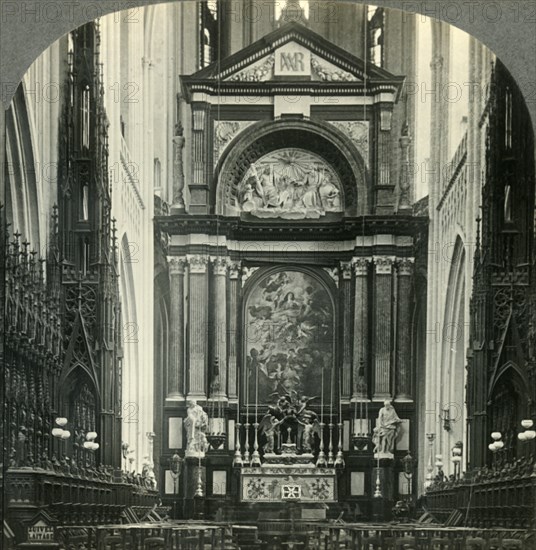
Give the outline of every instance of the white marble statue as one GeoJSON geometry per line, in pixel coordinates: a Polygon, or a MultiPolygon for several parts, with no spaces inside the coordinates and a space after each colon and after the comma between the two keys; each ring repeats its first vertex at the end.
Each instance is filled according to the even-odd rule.
{"type": "Polygon", "coordinates": [[[188,405],[187,416],[184,420],[184,424],[187,431],[187,444],[185,456],[189,457],[204,457],[206,451],[208,447],[208,442],[206,437],[206,433],[208,426],[208,414],[197,404],[196,400],[189,400],[188,405]]]}
{"type": "Polygon", "coordinates": [[[392,457],[396,437],[400,428],[401,419],[398,416],[392,404],[391,400],[388,399],[384,401],[384,407],[381,408],[379,412],[375,434],[376,439],[375,444],[375,453],[380,457],[392,457]]]}

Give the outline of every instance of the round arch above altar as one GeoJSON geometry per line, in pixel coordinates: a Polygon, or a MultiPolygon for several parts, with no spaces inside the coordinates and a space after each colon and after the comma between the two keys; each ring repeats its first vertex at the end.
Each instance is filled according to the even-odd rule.
{"type": "Polygon", "coordinates": [[[241,132],[229,143],[216,166],[212,200],[217,214],[225,216],[239,216],[245,213],[253,218],[314,219],[365,215],[370,209],[368,198],[368,174],[364,160],[354,144],[337,128],[328,122],[313,120],[280,119],[275,121],[265,121],[253,124],[241,132]]]}

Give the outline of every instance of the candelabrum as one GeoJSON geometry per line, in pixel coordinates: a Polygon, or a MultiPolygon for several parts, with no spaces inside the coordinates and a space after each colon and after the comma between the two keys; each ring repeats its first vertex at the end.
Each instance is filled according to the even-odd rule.
{"type": "Polygon", "coordinates": [[[522,442],[530,442],[536,438],[536,431],[533,429],[534,423],[531,419],[526,419],[521,421],[521,424],[524,429],[523,432],[518,433],[518,439],[522,442]]]}
{"type": "Polygon", "coordinates": [[[237,422],[235,426],[236,435],[235,436],[235,451],[233,461],[233,467],[238,468],[242,467],[244,464],[242,457],[241,451],[240,438],[240,428],[241,424],[237,422]]]}
{"type": "Polygon", "coordinates": [[[332,421],[330,421],[329,426],[329,439],[328,454],[327,463],[328,467],[333,467],[334,465],[333,443],[333,431],[334,425],[332,421]]]}
{"type": "Polygon", "coordinates": [[[374,498],[382,498],[381,484],[380,473],[380,463],[379,458],[378,456],[377,462],[375,487],[374,498]]]}
{"type": "MultiPolygon", "coordinates": [[[[71,431],[63,429],[68,424],[68,419],[63,417],[55,418],[55,424],[58,426],[51,430],[52,435],[61,442],[66,443],[71,436],[71,431]]],[[[65,449],[62,449],[62,452],[65,453],[65,449]]]]}
{"type": "Polygon", "coordinates": [[[319,452],[316,464],[316,467],[321,468],[323,468],[327,466],[326,458],[324,450],[324,429],[325,425],[322,421],[320,424],[320,437],[319,452]]]}
{"type": "Polygon", "coordinates": [[[433,445],[435,438],[435,433],[427,433],[426,436],[430,446],[429,453],[429,462],[428,460],[426,479],[424,485],[425,490],[429,488],[433,483],[433,458],[432,460],[433,454],[433,445]]]}
{"type": "Polygon", "coordinates": [[[260,467],[261,465],[260,455],[258,449],[259,448],[258,443],[258,430],[259,426],[258,422],[253,423],[254,431],[254,448],[253,452],[251,456],[251,460],[250,467],[260,467]]]}
{"type": "Polygon", "coordinates": [[[198,460],[197,479],[197,485],[194,497],[203,497],[204,495],[203,490],[202,469],[201,463],[201,459],[200,456],[198,460]]]}
{"type": "Polygon", "coordinates": [[[250,454],[249,450],[250,446],[250,436],[249,431],[250,425],[248,420],[246,417],[246,423],[244,424],[245,432],[245,442],[244,463],[249,465],[250,461],[250,454]]]}
{"type": "Polygon", "coordinates": [[[342,422],[338,422],[338,451],[335,460],[335,468],[342,469],[345,467],[345,464],[342,447],[342,436],[343,426],[342,422]]]}
{"type": "Polygon", "coordinates": [[[501,432],[495,431],[491,433],[491,437],[494,441],[488,445],[489,450],[493,453],[493,467],[496,467],[497,463],[497,453],[504,448],[504,443],[502,440],[502,436],[501,432]]]}

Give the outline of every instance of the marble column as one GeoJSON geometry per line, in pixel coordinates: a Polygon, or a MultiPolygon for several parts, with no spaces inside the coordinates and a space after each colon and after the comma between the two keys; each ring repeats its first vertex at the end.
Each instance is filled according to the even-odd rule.
{"type": "Polygon", "coordinates": [[[169,356],[167,374],[167,400],[183,400],[184,372],[184,276],[186,261],[184,258],[168,256],[170,295],[169,332],[169,356]]]}
{"type": "Polygon", "coordinates": [[[341,262],[340,266],[341,280],[340,293],[342,316],[343,330],[342,339],[343,337],[342,348],[342,398],[347,401],[350,397],[351,392],[352,362],[352,269],[351,262],[341,262]]]}
{"type": "Polygon", "coordinates": [[[380,400],[391,396],[391,370],[392,338],[391,332],[392,328],[392,302],[393,296],[392,281],[394,257],[380,256],[382,257],[374,257],[375,275],[374,296],[375,300],[374,317],[375,344],[374,349],[374,400],[380,400]]]}
{"type": "Polygon", "coordinates": [[[206,384],[208,316],[207,314],[208,296],[207,269],[208,257],[200,255],[191,255],[187,257],[189,268],[189,366],[188,397],[193,399],[206,400],[206,384]]]}
{"type": "Polygon", "coordinates": [[[366,371],[368,363],[368,352],[369,348],[368,335],[369,318],[368,309],[368,266],[370,262],[370,258],[354,258],[353,263],[355,280],[354,323],[353,354],[353,377],[352,400],[356,400],[363,397],[363,379],[359,370],[360,365],[362,360],[366,371]]]}
{"type": "Polygon", "coordinates": [[[398,275],[397,282],[398,286],[397,317],[397,328],[396,379],[396,398],[400,400],[411,400],[412,396],[411,383],[411,337],[412,333],[411,326],[411,297],[413,265],[413,258],[403,258],[398,261],[398,275]]]}
{"type": "Polygon", "coordinates": [[[210,397],[222,397],[226,396],[227,379],[227,283],[228,261],[228,257],[211,257],[214,294],[214,310],[212,315],[210,321],[213,326],[211,333],[212,356],[214,361],[218,360],[218,371],[216,380],[215,372],[211,383],[215,385],[214,389],[215,393],[210,397]]]}
{"type": "Polygon", "coordinates": [[[229,399],[237,399],[237,384],[238,380],[237,375],[237,327],[239,296],[241,288],[239,281],[241,270],[241,263],[239,261],[230,263],[229,270],[229,323],[228,358],[228,393],[229,399]]]}

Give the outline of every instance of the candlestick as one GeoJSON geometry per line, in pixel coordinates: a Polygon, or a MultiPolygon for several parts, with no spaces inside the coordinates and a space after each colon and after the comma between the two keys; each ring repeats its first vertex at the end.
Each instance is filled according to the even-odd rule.
{"type": "Polygon", "coordinates": [[[249,419],[249,382],[250,374],[249,367],[246,367],[246,386],[245,390],[246,394],[246,415],[244,427],[245,429],[245,445],[244,460],[246,464],[249,464],[250,459],[249,446],[250,439],[249,432],[249,426],[250,428],[249,419]]]}
{"type": "Polygon", "coordinates": [[[323,419],[324,401],[324,369],[322,366],[321,377],[321,412],[320,410],[321,416],[321,424],[323,423],[323,419]]]}
{"type": "Polygon", "coordinates": [[[345,464],[342,448],[342,437],[343,425],[341,420],[338,425],[338,450],[334,465],[335,465],[336,468],[344,468],[345,464]]]}
{"type": "Polygon", "coordinates": [[[250,425],[246,417],[246,422],[244,426],[245,430],[245,443],[244,462],[249,465],[250,459],[250,455],[249,451],[250,443],[250,436],[249,431],[250,425]]]}
{"type": "Polygon", "coordinates": [[[255,421],[257,424],[258,420],[258,380],[259,366],[257,362],[256,366],[256,370],[255,377],[256,375],[255,386],[255,421]]]}
{"type": "Polygon", "coordinates": [[[259,446],[258,445],[258,431],[259,425],[256,421],[253,425],[254,429],[254,450],[251,457],[251,464],[250,462],[251,467],[260,467],[261,465],[260,455],[258,451],[259,446]]]}
{"type": "Polygon", "coordinates": [[[334,417],[333,416],[333,403],[334,377],[334,370],[332,367],[331,371],[330,384],[330,418],[334,417]]]}
{"type": "Polygon", "coordinates": [[[329,430],[329,436],[328,457],[327,464],[329,467],[333,467],[334,463],[333,446],[333,429],[334,425],[331,418],[330,417],[329,430]]]}
{"type": "Polygon", "coordinates": [[[322,421],[320,424],[320,439],[319,452],[316,464],[317,469],[318,468],[325,468],[327,464],[326,465],[326,460],[324,450],[324,431],[325,425],[322,421]]]}
{"type": "Polygon", "coordinates": [[[243,461],[241,452],[240,437],[240,425],[237,421],[235,429],[236,434],[235,437],[235,451],[233,461],[233,467],[243,467],[243,461]]]}

